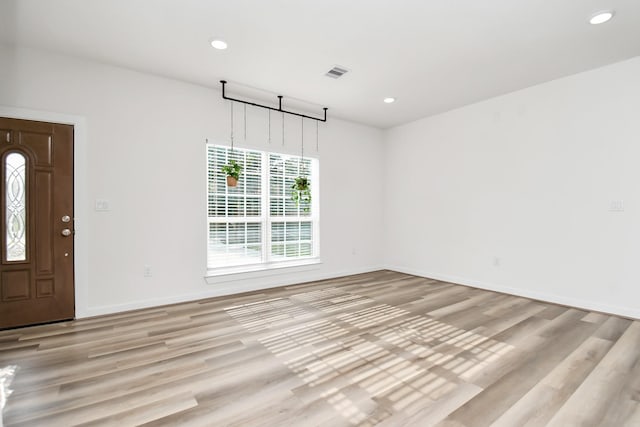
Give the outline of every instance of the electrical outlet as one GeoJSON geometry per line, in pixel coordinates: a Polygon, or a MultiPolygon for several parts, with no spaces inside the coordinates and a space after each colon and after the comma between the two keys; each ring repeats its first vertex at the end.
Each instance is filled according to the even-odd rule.
{"type": "Polygon", "coordinates": [[[106,211],[110,211],[110,205],[108,200],[102,199],[96,199],[95,204],[95,211],[105,212],[106,211]]]}
{"type": "Polygon", "coordinates": [[[625,210],[624,205],[624,201],[622,200],[612,200],[609,207],[609,211],[614,212],[622,212],[625,210]]]}
{"type": "Polygon", "coordinates": [[[145,277],[152,277],[152,270],[150,266],[149,265],[145,265],[143,271],[144,278],[145,277]]]}

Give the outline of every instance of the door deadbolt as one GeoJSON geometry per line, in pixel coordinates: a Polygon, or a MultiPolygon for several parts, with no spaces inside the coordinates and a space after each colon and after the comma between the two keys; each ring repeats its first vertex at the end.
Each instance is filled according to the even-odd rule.
{"type": "Polygon", "coordinates": [[[70,216],[66,215],[62,217],[61,220],[64,223],[69,223],[71,219],[70,216]]]}

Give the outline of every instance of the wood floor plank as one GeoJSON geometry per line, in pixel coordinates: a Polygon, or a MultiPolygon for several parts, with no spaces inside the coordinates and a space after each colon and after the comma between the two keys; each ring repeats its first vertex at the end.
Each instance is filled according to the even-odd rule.
{"type": "Polygon", "coordinates": [[[174,395],[169,398],[160,400],[144,405],[130,408],[112,415],[85,423],[79,425],[86,427],[122,425],[129,426],[145,424],[155,420],[165,418],[182,411],[197,407],[198,403],[196,399],[188,392],[178,395],[174,395]]]}
{"type": "Polygon", "coordinates": [[[608,353],[550,421],[548,425],[552,427],[566,426],[572,423],[576,425],[616,425],[618,416],[614,413],[609,412],[610,406],[621,397],[621,392],[634,366],[639,360],[638,344],[640,343],[640,322],[635,321],[627,328],[608,353]]]}
{"type": "Polygon", "coordinates": [[[640,321],[507,295],[389,271],[368,273],[69,322],[0,331],[0,367],[18,366],[3,416],[5,426],[141,425],[158,426],[406,426],[472,427],[539,426],[640,426],[640,321]]]}
{"type": "Polygon", "coordinates": [[[518,364],[512,365],[512,369],[503,373],[496,381],[489,384],[485,380],[475,384],[483,386],[484,390],[462,407],[458,409],[449,416],[448,420],[457,421],[464,425],[489,426],[500,416],[519,400],[549,372],[566,357],[594,331],[593,325],[586,324],[578,325],[574,324],[572,328],[561,333],[555,334],[541,341],[538,346],[519,359],[518,364]],[[540,357],[540,353],[544,353],[544,357],[540,357]]]}
{"type": "Polygon", "coordinates": [[[524,427],[545,426],[551,418],[601,360],[614,343],[595,337],[589,337],[573,352],[561,362],[543,379],[533,387],[519,400],[508,408],[491,426],[496,427],[503,427],[520,426],[524,427]]]}

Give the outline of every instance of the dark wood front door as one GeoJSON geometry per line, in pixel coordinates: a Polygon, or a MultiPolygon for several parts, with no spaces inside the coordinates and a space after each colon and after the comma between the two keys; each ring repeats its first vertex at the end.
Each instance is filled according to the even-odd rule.
{"type": "Polygon", "coordinates": [[[73,126],[4,118],[0,119],[0,329],[74,318],[75,310],[74,302],[73,253],[73,126]]]}

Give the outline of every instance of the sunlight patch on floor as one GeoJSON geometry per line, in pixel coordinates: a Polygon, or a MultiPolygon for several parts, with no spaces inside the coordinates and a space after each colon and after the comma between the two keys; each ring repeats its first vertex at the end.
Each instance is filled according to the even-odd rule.
{"type": "Polygon", "coordinates": [[[295,326],[275,331],[257,340],[263,345],[311,388],[318,390],[323,398],[350,423],[358,424],[369,417],[367,410],[359,401],[338,391],[348,386],[352,390],[360,390],[374,399],[386,400],[393,408],[411,415],[411,405],[417,401],[433,403],[455,389],[475,374],[513,349],[511,345],[491,339],[475,332],[462,329],[425,315],[414,315],[408,311],[385,304],[378,304],[349,312],[349,309],[375,300],[331,288],[293,295],[290,299],[273,299],[227,308],[228,313],[251,331],[264,331],[277,321],[294,319],[298,321],[295,326]],[[317,310],[328,313],[340,310],[348,311],[335,316],[336,323],[323,319],[310,320],[317,310]]]}

